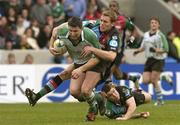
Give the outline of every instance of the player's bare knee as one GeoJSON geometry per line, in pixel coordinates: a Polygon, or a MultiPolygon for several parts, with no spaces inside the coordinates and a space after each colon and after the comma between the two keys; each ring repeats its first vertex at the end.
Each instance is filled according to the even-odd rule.
{"type": "Polygon", "coordinates": [[[70,89],[70,94],[74,97],[76,98],[77,97],[80,95],[80,92],[74,89],[70,89]]]}
{"type": "Polygon", "coordinates": [[[146,84],[150,83],[151,82],[150,79],[143,79],[143,83],[146,84]]]}
{"type": "Polygon", "coordinates": [[[145,96],[145,102],[148,103],[152,100],[152,96],[148,93],[146,93],[145,96]]]}
{"type": "Polygon", "coordinates": [[[151,83],[157,83],[158,81],[158,79],[156,78],[152,78],[151,81],[151,83]]]}

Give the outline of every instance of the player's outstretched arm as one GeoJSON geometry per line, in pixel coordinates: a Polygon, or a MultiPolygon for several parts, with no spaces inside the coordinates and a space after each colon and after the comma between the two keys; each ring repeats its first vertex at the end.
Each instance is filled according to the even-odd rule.
{"type": "Polygon", "coordinates": [[[144,48],[140,48],[136,49],[133,53],[133,56],[135,56],[140,53],[144,51],[144,48]]]}
{"type": "Polygon", "coordinates": [[[137,118],[147,118],[151,115],[150,114],[149,112],[139,112],[141,113],[137,113],[133,114],[132,118],[136,119],[137,118]]]}
{"type": "Polygon", "coordinates": [[[94,54],[98,57],[102,59],[107,60],[113,62],[116,57],[117,53],[112,51],[106,51],[90,46],[85,46],[87,47],[84,47],[83,52],[82,56],[83,54],[83,56],[88,54],[85,54],[91,52],[94,54]]]}

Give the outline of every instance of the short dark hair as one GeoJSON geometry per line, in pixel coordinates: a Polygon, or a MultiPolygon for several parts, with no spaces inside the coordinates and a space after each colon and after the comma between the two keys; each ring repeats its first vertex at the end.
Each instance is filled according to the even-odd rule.
{"type": "Polygon", "coordinates": [[[75,27],[83,28],[82,27],[82,21],[79,17],[73,16],[75,17],[71,17],[68,21],[68,26],[75,27]]]}
{"type": "Polygon", "coordinates": [[[110,4],[115,3],[118,8],[120,8],[119,2],[116,0],[111,0],[110,3],[110,4]]]}
{"type": "Polygon", "coordinates": [[[171,34],[176,32],[173,31],[169,31],[167,34],[167,36],[171,35],[171,34]]]}
{"type": "Polygon", "coordinates": [[[107,83],[109,84],[105,84],[102,88],[101,91],[106,93],[106,94],[112,89],[110,88],[115,88],[116,86],[116,85],[112,83],[107,83]]]}

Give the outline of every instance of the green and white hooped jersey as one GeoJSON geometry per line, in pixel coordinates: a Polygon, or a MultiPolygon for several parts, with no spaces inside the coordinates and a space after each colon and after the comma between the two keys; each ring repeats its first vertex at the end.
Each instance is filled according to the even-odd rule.
{"type": "Polygon", "coordinates": [[[122,115],[123,115],[127,112],[127,108],[125,104],[124,106],[120,104],[115,104],[112,102],[108,100],[106,102],[106,110],[105,114],[108,118],[112,119],[116,119],[118,117],[122,117],[122,115]]]}
{"type": "Polygon", "coordinates": [[[91,53],[90,55],[85,57],[81,57],[81,53],[84,47],[87,46],[92,46],[96,48],[100,48],[100,45],[98,40],[95,34],[91,29],[87,28],[83,28],[81,35],[81,41],[76,45],[72,45],[73,41],[68,38],[69,34],[68,29],[69,28],[65,27],[61,29],[59,29],[58,34],[57,33],[59,39],[63,41],[64,41],[64,43],[66,47],[68,52],[72,59],[73,59],[74,63],[79,64],[83,64],[87,62],[90,58],[94,57],[93,53],[92,55],[91,53]]]}
{"type": "Polygon", "coordinates": [[[165,59],[167,57],[167,53],[169,50],[168,44],[165,36],[161,31],[158,31],[153,35],[151,37],[150,32],[146,32],[144,35],[143,41],[142,42],[141,47],[145,49],[145,56],[148,58],[152,57],[156,59],[165,59]],[[155,48],[159,48],[165,51],[167,52],[165,53],[159,54],[152,52],[150,52],[150,48],[152,47],[155,48]]]}

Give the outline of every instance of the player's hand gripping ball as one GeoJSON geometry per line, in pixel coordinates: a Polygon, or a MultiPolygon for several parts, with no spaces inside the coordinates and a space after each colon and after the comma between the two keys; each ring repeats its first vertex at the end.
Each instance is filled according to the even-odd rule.
{"type": "Polygon", "coordinates": [[[53,45],[55,50],[60,54],[63,54],[67,52],[67,49],[65,45],[64,46],[64,41],[60,40],[61,39],[57,39],[55,40],[53,45]]]}

